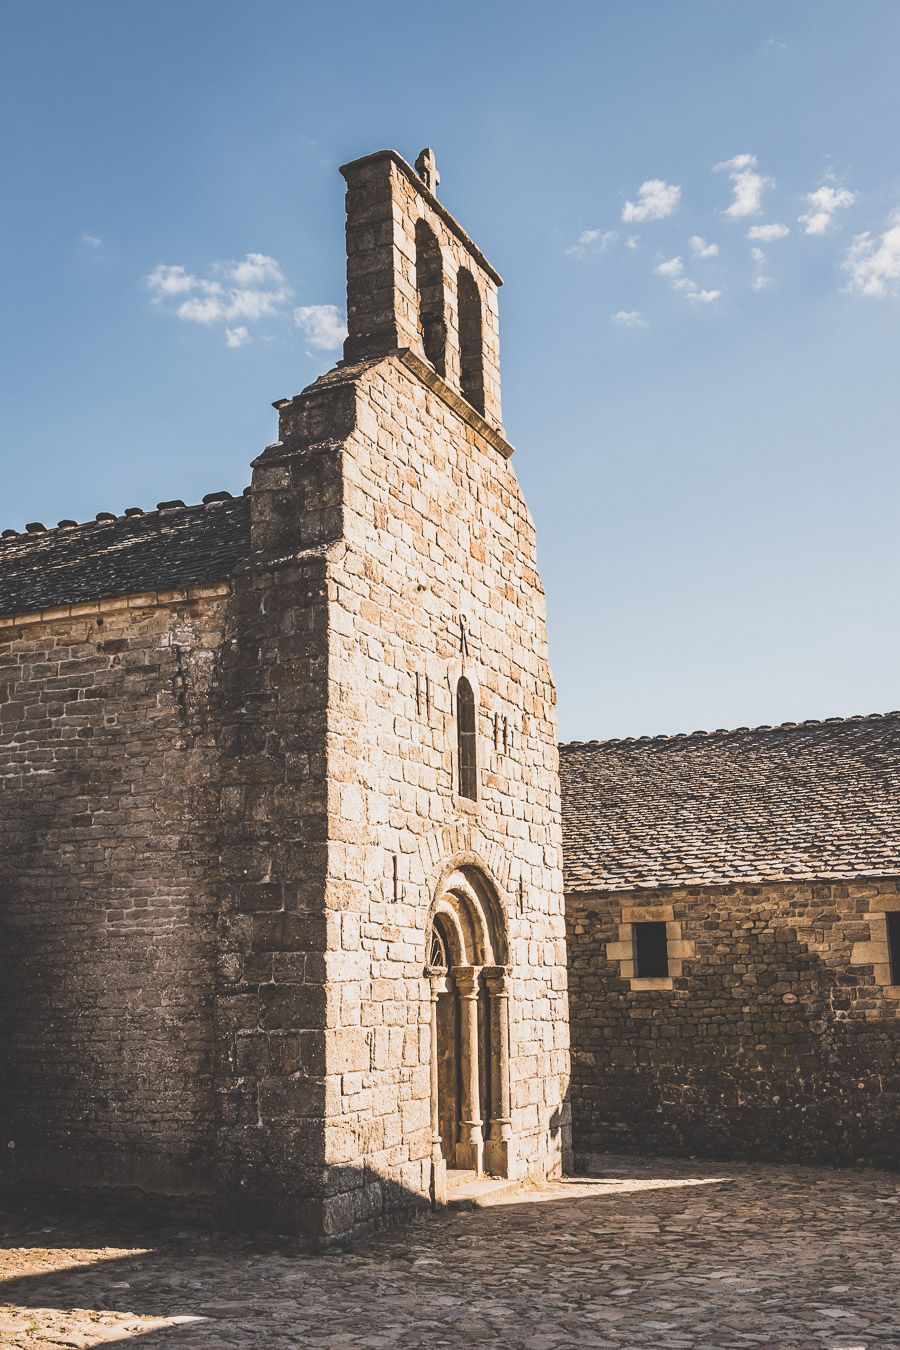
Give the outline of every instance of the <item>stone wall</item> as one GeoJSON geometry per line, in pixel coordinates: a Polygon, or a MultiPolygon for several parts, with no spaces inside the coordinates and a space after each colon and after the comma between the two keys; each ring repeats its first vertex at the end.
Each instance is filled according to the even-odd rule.
{"type": "Polygon", "coordinates": [[[254,475],[259,492],[253,501],[253,556],[235,578],[222,668],[220,917],[216,1010],[216,1087],[219,1117],[214,1159],[218,1212],[230,1224],[320,1235],[324,1208],[334,1180],[324,1168],[326,967],[325,876],[328,856],[326,734],[328,711],[328,589],[326,549],[297,547],[297,535],[335,531],[341,518],[329,508],[323,512],[315,477],[338,460],[326,452],[254,475]],[[293,503],[293,515],[278,517],[282,497],[293,503]],[[267,491],[275,479],[285,487],[282,496],[267,491]]]}
{"type": "Polygon", "coordinates": [[[213,1126],[211,993],[216,889],[214,742],[211,711],[226,600],[223,588],[77,606],[50,616],[0,621],[0,909],[0,1164],[3,1180],[23,1186],[134,1188],[183,1197],[208,1195],[211,1185],[208,1155],[213,1126]]]}
{"type": "Polygon", "coordinates": [[[900,908],[900,883],[894,880],[842,883],[787,883],[567,895],[573,1064],[572,1107],[576,1155],[605,1150],[900,1166],[900,988],[888,986],[883,912],[900,908]],[[667,918],[678,965],[667,988],[641,987],[627,961],[628,921],[667,918]]]}
{"type": "Polygon", "coordinates": [[[547,663],[544,600],[534,560],[534,529],[509,463],[486,424],[408,353],[337,371],[281,408],[281,437],[257,462],[253,493],[265,506],[267,543],[308,543],[300,503],[317,512],[330,500],[341,519],[339,540],[321,544],[327,598],[327,769],[327,875],[325,879],[325,1000],[323,1229],[334,1234],[428,1201],[431,1184],[430,1058],[426,931],[439,877],[455,859],[481,868],[498,890],[510,950],[510,1077],[514,1176],[559,1171],[568,1141],[568,1039],[554,692],[547,663]],[[471,803],[457,794],[455,688],[462,671],[477,691],[480,800],[471,803]]]}

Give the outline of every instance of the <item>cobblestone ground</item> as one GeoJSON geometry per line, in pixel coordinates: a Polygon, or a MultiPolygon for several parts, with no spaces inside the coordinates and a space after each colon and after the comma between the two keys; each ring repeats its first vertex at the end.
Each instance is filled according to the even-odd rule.
{"type": "Polygon", "coordinates": [[[283,1243],[266,1245],[179,1230],[125,1231],[49,1219],[0,1214],[3,1249],[0,1271],[0,1345],[6,1350],[133,1344],[136,1350],[202,1350],[297,1347],[514,1347],[523,1350],[562,1350],[566,1347],[701,1347],[705,1350],[869,1350],[900,1346],[900,1177],[880,1172],[603,1158],[600,1176],[556,1183],[482,1210],[442,1215],[369,1240],[348,1252],[309,1257],[283,1243]]]}

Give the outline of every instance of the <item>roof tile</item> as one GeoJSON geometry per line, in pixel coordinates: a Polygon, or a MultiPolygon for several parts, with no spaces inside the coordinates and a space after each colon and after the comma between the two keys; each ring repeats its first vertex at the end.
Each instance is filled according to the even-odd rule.
{"type": "Polygon", "coordinates": [[[60,528],[25,534],[10,532],[0,538],[0,618],[62,606],[158,590],[168,590],[226,580],[250,551],[249,498],[224,498],[214,493],[215,499],[198,506],[161,502],[161,510],[138,514],[133,507],[121,518],[101,512],[96,520],[79,526],[63,521],[60,528]]]}
{"type": "Polygon", "coordinates": [[[569,890],[607,890],[789,879],[839,879],[900,873],[900,711],[886,714],[685,735],[561,745],[565,889],[569,890]]]}

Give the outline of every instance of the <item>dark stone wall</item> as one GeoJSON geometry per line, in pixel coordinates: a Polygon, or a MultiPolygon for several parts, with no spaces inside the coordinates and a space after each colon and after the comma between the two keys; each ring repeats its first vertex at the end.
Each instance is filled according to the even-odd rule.
{"type": "Polygon", "coordinates": [[[280,442],[257,462],[251,506],[251,556],[229,583],[200,592],[102,602],[0,627],[0,1183],[14,1188],[145,1193],[193,1203],[241,1225],[321,1234],[330,1190],[342,1183],[324,1164],[325,1093],[328,638],[328,544],[341,534],[341,457],[334,435],[354,423],[353,390],[304,395],[286,406],[280,442]]]}
{"type": "Polygon", "coordinates": [[[900,907],[900,882],[862,882],[842,884],[796,883],[567,896],[573,1074],[571,1095],[576,1156],[608,1150],[735,1158],[900,1166],[900,990],[886,988],[879,913],[900,907]],[[623,910],[661,903],[671,904],[684,943],[694,945],[671,989],[634,989],[609,951],[626,936],[619,929],[623,910]]]}
{"type": "Polygon", "coordinates": [[[342,529],[341,432],[354,425],[354,390],[315,388],[280,406],[280,439],[255,462],[251,500],[251,557],[235,574],[222,670],[222,708],[220,737],[221,831],[219,958],[216,994],[218,1130],[214,1149],[219,1217],[238,1226],[268,1228],[320,1237],[325,1229],[329,1194],[341,1181],[325,1164],[327,990],[325,957],[328,945],[325,898],[328,851],[328,777],[326,754],[329,711],[329,551],[342,529]]]}
{"type": "Polygon", "coordinates": [[[139,1189],[164,1195],[203,1198],[211,1188],[208,1153],[214,1122],[211,999],[217,868],[214,728],[212,724],[225,597],[215,593],[142,606],[116,602],[47,620],[0,626],[0,1167],[3,1182],[24,1187],[139,1189]]]}

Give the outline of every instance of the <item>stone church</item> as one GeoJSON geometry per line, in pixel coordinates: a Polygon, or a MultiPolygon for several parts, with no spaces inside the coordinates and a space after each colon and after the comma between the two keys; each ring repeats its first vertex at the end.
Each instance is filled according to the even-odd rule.
{"type": "Polygon", "coordinates": [[[243,497],[211,492],[197,507],[177,501],[2,534],[0,550],[0,1183],[8,1192],[131,1195],[187,1206],[239,1225],[300,1232],[325,1243],[445,1200],[469,1178],[539,1179],[571,1166],[573,1108],[576,1156],[610,1147],[774,1156],[898,1159],[896,1040],[900,1002],[900,832],[897,821],[899,717],[700,737],[559,747],[534,527],[516,480],[500,414],[498,274],[439,199],[432,153],[411,165],[389,150],[346,165],[348,325],[343,361],[297,396],[278,402],[278,440],[260,453],[243,497]]]}

